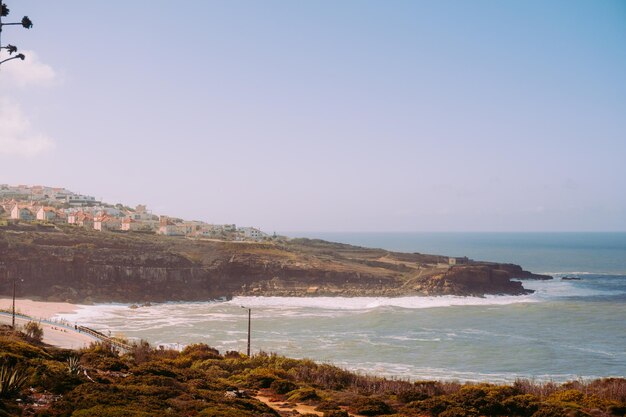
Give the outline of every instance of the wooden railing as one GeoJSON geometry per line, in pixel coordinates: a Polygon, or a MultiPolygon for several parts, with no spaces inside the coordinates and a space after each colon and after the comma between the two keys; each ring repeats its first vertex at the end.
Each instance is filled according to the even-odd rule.
{"type": "Polygon", "coordinates": [[[80,332],[86,333],[102,341],[122,350],[127,351],[132,350],[132,346],[128,344],[122,342],[117,339],[108,336],[98,331],[85,326],[77,326],[77,330],[80,332]]]}
{"type": "MultiPolygon", "coordinates": [[[[15,317],[19,319],[32,321],[57,326],[63,327],[69,330],[85,333],[101,341],[109,344],[121,350],[128,352],[132,350],[132,346],[112,337],[106,335],[94,329],[84,326],[74,326],[64,320],[52,320],[37,318],[21,313],[16,313],[15,317]]],[[[11,316],[13,312],[5,310],[0,310],[0,315],[7,316],[11,316]]]]}

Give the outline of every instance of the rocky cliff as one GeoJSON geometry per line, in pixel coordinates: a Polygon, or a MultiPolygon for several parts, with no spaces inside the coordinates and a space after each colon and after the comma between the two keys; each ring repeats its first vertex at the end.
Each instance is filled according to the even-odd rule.
{"type": "Polygon", "coordinates": [[[260,243],[193,240],[136,233],[97,232],[68,226],[56,227],[20,226],[0,227],[0,294],[11,294],[13,278],[19,278],[17,290],[19,296],[39,297],[49,300],[80,302],[125,302],[202,300],[239,295],[260,295],[303,296],[326,295],[367,296],[434,295],[453,294],[457,295],[522,294],[527,292],[520,283],[510,278],[543,278],[522,270],[518,265],[472,262],[459,258],[459,265],[448,266],[448,257],[432,255],[399,253],[314,240],[298,239],[260,243]]]}

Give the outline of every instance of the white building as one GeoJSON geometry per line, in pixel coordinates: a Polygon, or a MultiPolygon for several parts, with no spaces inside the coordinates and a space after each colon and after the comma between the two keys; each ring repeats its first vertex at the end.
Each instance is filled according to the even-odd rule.
{"type": "Polygon", "coordinates": [[[52,221],[56,219],[57,218],[57,214],[55,210],[53,208],[49,207],[40,207],[36,215],[37,220],[44,221],[52,221]]]}
{"type": "Polygon", "coordinates": [[[29,208],[25,207],[21,207],[17,204],[16,204],[11,211],[11,218],[13,219],[30,221],[36,219],[35,215],[29,208]]]}
{"type": "Polygon", "coordinates": [[[67,204],[73,205],[94,204],[99,203],[93,196],[90,196],[78,194],[71,194],[66,196],[65,200],[67,204]]]}
{"type": "Polygon", "coordinates": [[[95,230],[101,231],[108,230],[120,230],[122,223],[121,219],[105,215],[94,218],[93,226],[95,230]]]}
{"type": "Polygon", "coordinates": [[[241,227],[243,228],[239,228],[239,232],[241,232],[246,239],[258,240],[267,237],[268,235],[258,229],[250,227],[241,227]]]}

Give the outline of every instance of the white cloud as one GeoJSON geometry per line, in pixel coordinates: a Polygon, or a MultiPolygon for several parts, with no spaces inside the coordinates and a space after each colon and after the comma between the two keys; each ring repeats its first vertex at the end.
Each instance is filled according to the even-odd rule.
{"type": "Polygon", "coordinates": [[[35,130],[28,119],[17,104],[7,99],[0,99],[0,155],[28,157],[36,155],[50,150],[54,148],[54,141],[47,136],[35,130]]]}
{"type": "MultiPolygon", "coordinates": [[[[24,61],[16,60],[5,63],[0,68],[0,77],[5,95],[0,98],[0,156],[5,155],[15,157],[31,157],[53,149],[55,144],[52,139],[32,126],[30,121],[18,104],[6,94],[11,94],[12,86],[21,87],[49,85],[56,81],[57,75],[52,67],[40,61],[34,51],[18,51],[27,55],[24,61]]],[[[4,53],[3,59],[7,57],[4,53]]]]}
{"type": "Polygon", "coordinates": [[[9,85],[13,83],[20,87],[31,86],[46,85],[50,84],[57,78],[57,74],[52,67],[41,62],[35,52],[26,50],[18,52],[24,53],[26,57],[24,61],[16,60],[5,63],[0,66],[0,77],[9,85]]]}

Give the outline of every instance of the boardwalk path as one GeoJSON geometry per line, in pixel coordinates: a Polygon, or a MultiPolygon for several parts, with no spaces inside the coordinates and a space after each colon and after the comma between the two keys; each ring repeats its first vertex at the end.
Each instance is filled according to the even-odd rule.
{"type": "MultiPolygon", "coordinates": [[[[67,323],[60,322],[44,319],[37,319],[20,314],[16,314],[16,326],[22,327],[30,321],[36,322],[40,324],[44,332],[43,337],[43,341],[48,344],[62,348],[73,349],[78,349],[89,346],[93,342],[103,341],[111,343],[122,350],[128,350],[130,346],[123,344],[112,339],[101,333],[89,328],[81,326],[77,328],[67,323]]],[[[0,312],[0,323],[11,325],[12,319],[12,313],[0,312]]]]}

